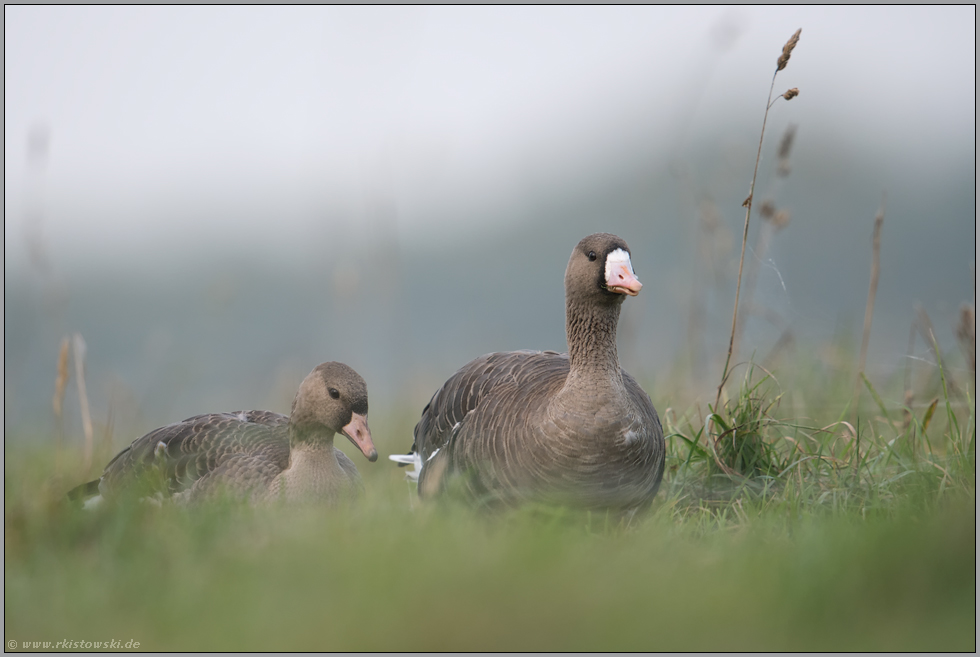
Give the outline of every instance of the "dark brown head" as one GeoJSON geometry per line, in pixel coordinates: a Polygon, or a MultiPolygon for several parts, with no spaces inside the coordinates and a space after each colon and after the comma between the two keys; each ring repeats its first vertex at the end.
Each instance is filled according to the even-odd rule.
{"type": "Polygon", "coordinates": [[[322,434],[325,427],[331,433],[343,433],[372,462],[378,458],[367,423],[368,399],[366,384],[360,375],[347,365],[337,362],[327,362],[316,367],[302,382],[293,403],[290,419],[290,424],[296,434],[305,436],[322,434]]]}
{"type": "Polygon", "coordinates": [[[625,295],[636,296],[642,287],[632,269],[629,249],[624,240],[614,235],[606,233],[597,233],[582,239],[572,252],[565,275],[566,297],[575,297],[578,301],[604,304],[619,303],[624,299],[625,295]]]}

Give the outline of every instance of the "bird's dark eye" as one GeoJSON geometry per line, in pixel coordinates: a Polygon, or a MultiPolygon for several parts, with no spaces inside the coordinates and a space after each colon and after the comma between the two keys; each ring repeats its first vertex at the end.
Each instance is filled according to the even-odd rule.
{"type": "Polygon", "coordinates": [[[597,257],[595,252],[591,250],[588,254],[588,257],[590,261],[595,261],[597,257]]]}
{"type": "Polygon", "coordinates": [[[341,396],[338,390],[331,387],[328,391],[330,395],[333,399],[337,399],[341,396]]]}

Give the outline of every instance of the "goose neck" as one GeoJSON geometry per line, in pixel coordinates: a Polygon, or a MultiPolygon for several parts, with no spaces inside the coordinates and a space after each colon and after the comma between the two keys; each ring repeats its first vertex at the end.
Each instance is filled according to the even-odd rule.
{"type": "Polygon", "coordinates": [[[332,452],[334,440],[334,432],[322,426],[314,427],[305,427],[290,423],[289,428],[290,451],[300,451],[312,453],[325,452],[332,452]]]}
{"type": "Polygon", "coordinates": [[[298,485],[300,489],[307,489],[329,479],[332,473],[340,470],[333,439],[333,432],[317,432],[316,439],[310,440],[308,434],[302,439],[297,439],[295,433],[291,431],[289,462],[288,466],[282,475],[294,488],[298,485]]]}
{"type": "Polygon", "coordinates": [[[569,350],[570,368],[570,378],[581,376],[592,378],[605,375],[621,380],[621,373],[616,344],[616,333],[621,304],[614,302],[608,305],[590,304],[579,304],[570,298],[566,305],[566,337],[569,350]]]}

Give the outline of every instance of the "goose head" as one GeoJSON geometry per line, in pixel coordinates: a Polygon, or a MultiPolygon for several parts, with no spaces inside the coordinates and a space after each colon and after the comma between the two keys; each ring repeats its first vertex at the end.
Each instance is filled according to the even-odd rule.
{"type": "Polygon", "coordinates": [[[363,378],[347,365],[337,362],[327,362],[316,367],[302,382],[293,403],[290,419],[290,429],[294,438],[303,441],[315,440],[319,436],[332,436],[336,433],[342,433],[373,463],[378,457],[367,422],[368,404],[367,388],[363,378]]]}
{"type": "Polygon", "coordinates": [[[596,233],[582,239],[572,252],[565,275],[566,294],[582,300],[603,305],[622,302],[626,295],[636,296],[643,286],[635,275],[632,268],[629,248],[624,240],[615,235],[604,233],[596,233]]]}

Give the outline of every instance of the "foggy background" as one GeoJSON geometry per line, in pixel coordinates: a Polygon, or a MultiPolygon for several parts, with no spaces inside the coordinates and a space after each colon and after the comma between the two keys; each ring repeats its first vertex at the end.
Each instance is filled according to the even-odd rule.
{"type": "MultiPolygon", "coordinates": [[[[342,360],[368,380],[372,417],[396,410],[418,414],[436,387],[466,361],[489,351],[527,348],[565,350],[562,275],[571,249],[586,233],[612,231],[627,240],[644,292],[626,301],[620,326],[620,358],[663,408],[683,390],[713,396],[727,344],[744,212],[769,85],[781,47],[799,26],[804,30],[787,68],[777,76],[774,95],[796,86],[801,95],[770,110],[748,243],[758,245],[759,207],[768,198],[790,218],[764,249],[746,254],[759,273],[739,356],[763,358],[788,334],[797,353],[822,354],[830,342],[858,345],[867,295],[873,219],[885,195],[880,277],[867,370],[883,378],[903,369],[914,303],[928,311],[943,349],[957,356],[952,330],[960,305],[975,297],[975,7],[282,7],[7,7],[5,11],[4,436],[43,439],[55,433],[51,405],[60,341],[77,330],[87,342],[86,381],[95,425],[112,424],[119,446],[156,426],[202,412],[264,407],[286,413],[300,379],[322,360],[342,360]],[[791,124],[797,126],[786,178],[776,176],[779,141],[791,124]]],[[[65,399],[69,440],[80,440],[74,379],[65,399]]],[[[375,436],[383,453],[412,443],[408,436],[375,436]]]]}

